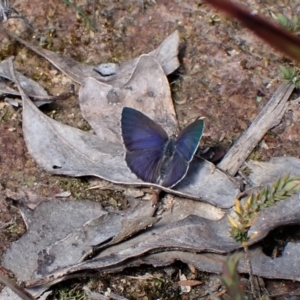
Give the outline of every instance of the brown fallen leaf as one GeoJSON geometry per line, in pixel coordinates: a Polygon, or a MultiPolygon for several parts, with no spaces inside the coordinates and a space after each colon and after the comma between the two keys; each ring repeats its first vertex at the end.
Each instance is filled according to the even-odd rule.
{"type": "MultiPolygon", "coordinates": [[[[34,104],[38,107],[43,106],[41,105],[52,103],[53,101],[62,100],[67,98],[74,94],[74,87],[72,84],[68,92],[58,95],[54,96],[50,96],[44,88],[37,82],[31,79],[16,71],[15,74],[26,94],[32,99],[34,104]]],[[[14,81],[10,73],[9,66],[9,62],[11,58],[4,60],[0,63],[0,78],[4,81],[0,81],[0,94],[3,98],[3,95],[8,96],[6,101],[12,105],[17,106],[22,105],[22,101],[14,101],[15,96],[20,96],[20,92],[13,89],[7,85],[7,81],[8,82],[14,81]]]]}
{"type": "MultiPolygon", "coordinates": [[[[219,170],[212,164],[202,159],[195,157],[185,178],[173,189],[163,187],[141,181],[129,170],[124,159],[124,148],[121,141],[119,125],[120,121],[118,117],[121,113],[122,105],[117,106],[107,115],[103,118],[107,120],[102,124],[110,124],[110,129],[103,130],[107,133],[112,132],[116,133],[114,142],[109,139],[102,139],[95,135],[60,123],[47,116],[35,107],[18,83],[17,78],[14,78],[22,96],[23,102],[23,134],[29,153],[43,169],[54,174],[62,174],[70,176],[96,176],[115,183],[142,186],[154,186],[167,192],[186,197],[208,202],[219,207],[232,207],[235,196],[239,193],[239,189],[229,176],[219,170]],[[110,116],[115,116],[112,120],[110,116]]],[[[152,70],[156,72],[156,78],[160,78],[164,83],[164,87],[167,80],[161,68],[153,58],[144,55],[136,66],[138,77],[142,77],[142,82],[145,86],[140,95],[148,93],[147,84],[148,70],[143,68],[144,62],[152,64],[152,70]]],[[[158,90],[152,90],[158,88],[151,83],[152,91],[156,95],[166,95],[158,90]]],[[[151,98],[153,102],[166,100],[157,96],[151,98]]],[[[171,124],[175,124],[175,116],[171,114],[171,124]]],[[[129,93],[134,92],[124,88],[123,92],[129,93]]],[[[160,101],[155,109],[160,110],[160,101]]],[[[10,72],[14,73],[12,65],[10,72]]],[[[132,82],[138,78],[131,78],[132,82]]],[[[137,81],[134,86],[138,86],[137,81]]]]}

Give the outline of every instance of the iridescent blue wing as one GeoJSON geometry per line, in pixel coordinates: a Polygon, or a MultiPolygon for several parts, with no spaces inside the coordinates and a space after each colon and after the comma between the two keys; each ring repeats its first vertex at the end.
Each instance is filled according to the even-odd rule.
{"type": "Polygon", "coordinates": [[[161,161],[162,153],[161,149],[153,149],[147,150],[142,150],[129,152],[128,150],[126,153],[125,159],[128,166],[131,170],[134,173],[141,179],[146,182],[157,183],[159,178],[160,174],[159,166],[161,161]]]}
{"type": "Polygon", "coordinates": [[[183,179],[186,175],[189,168],[189,164],[193,157],[197,149],[204,130],[204,119],[198,119],[190,124],[181,131],[177,139],[174,153],[171,159],[168,163],[167,167],[167,171],[161,183],[160,184],[167,187],[173,187],[183,179]]]}
{"type": "Polygon", "coordinates": [[[204,127],[204,120],[202,119],[197,119],[192,123],[190,124],[181,131],[177,139],[176,146],[176,150],[180,152],[188,163],[191,161],[198,147],[203,133],[204,127]]]}
{"type": "Polygon", "coordinates": [[[132,108],[124,107],[122,113],[121,123],[122,135],[125,147],[129,151],[146,150],[154,148],[159,148],[163,149],[165,144],[168,140],[168,136],[164,129],[159,125],[142,113],[132,108]]]}
{"type": "Polygon", "coordinates": [[[141,180],[148,182],[156,183],[160,175],[160,165],[164,150],[165,145],[168,140],[168,136],[162,127],[142,113],[132,108],[125,107],[122,112],[121,127],[123,140],[126,150],[127,150],[125,159],[128,166],[134,174],[135,173],[141,180]]]}
{"type": "Polygon", "coordinates": [[[172,187],[182,180],[185,176],[188,170],[189,164],[180,152],[176,150],[170,162],[169,161],[168,171],[167,173],[160,184],[163,186],[171,188],[172,187]]]}

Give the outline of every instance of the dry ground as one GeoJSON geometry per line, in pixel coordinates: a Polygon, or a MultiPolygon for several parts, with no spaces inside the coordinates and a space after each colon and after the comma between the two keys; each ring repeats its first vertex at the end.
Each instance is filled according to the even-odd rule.
{"type": "MultiPolygon", "coordinates": [[[[59,52],[84,63],[95,64],[106,62],[122,62],[153,50],[168,35],[177,29],[180,33],[182,44],[180,55],[182,66],[170,80],[177,113],[180,124],[185,124],[198,115],[206,117],[206,128],[204,137],[200,144],[204,146],[220,146],[227,150],[250,124],[257,114],[272,95],[282,79],[278,69],[280,65],[289,66],[293,63],[266,45],[234,20],[224,16],[199,0],[159,0],[155,1],[132,0],[128,1],[106,0],[96,1],[96,32],[91,31],[84,20],[69,6],[59,0],[42,1],[38,0],[15,1],[11,5],[30,21],[35,31],[31,32],[20,19],[11,19],[4,26],[25,39],[50,50],[59,52]]],[[[21,191],[29,190],[46,197],[64,191],[70,191],[75,198],[95,199],[105,206],[125,206],[125,197],[120,190],[85,191],[89,180],[69,178],[47,174],[37,166],[28,153],[22,137],[22,127],[21,108],[16,109],[0,101],[0,258],[9,245],[26,231],[18,211],[13,205],[12,199],[17,199],[21,191]],[[11,221],[10,226],[4,224],[11,221]]],[[[107,287],[129,299],[198,299],[208,291],[214,292],[214,288],[218,286],[215,276],[203,273],[193,274],[187,266],[179,263],[166,269],[158,269],[143,267],[108,276],[100,276],[90,281],[86,279],[90,286],[99,290],[107,287]],[[182,295],[176,285],[179,270],[189,278],[204,281],[202,286],[194,287],[190,293],[182,295]],[[150,280],[131,279],[126,275],[143,276],[147,271],[155,278],[150,280]]],[[[1,41],[0,48],[0,59],[4,59],[12,55],[16,56],[16,66],[19,71],[38,81],[53,95],[66,91],[71,82],[50,65],[27,49],[2,35],[0,30],[1,41]]],[[[300,135],[299,106],[290,109],[285,115],[283,125],[273,132],[268,133],[262,142],[250,156],[255,159],[264,160],[274,156],[291,155],[299,158],[299,141],[300,135]]],[[[76,95],[70,99],[58,102],[42,110],[59,121],[81,128],[87,126],[80,114],[76,95]]],[[[282,13],[289,17],[298,15],[300,6],[299,1],[247,0],[241,1],[251,9],[270,19],[269,12],[282,13]]],[[[76,5],[81,7],[92,19],[92,1],[76,0],[76,5]]],[[[73,294],[80,289],[80,282],[71,282],[61,286],[73,289],[73,294]]],[[[267,282],[272,292],[276,290],[274,282],[267,282]]]]}

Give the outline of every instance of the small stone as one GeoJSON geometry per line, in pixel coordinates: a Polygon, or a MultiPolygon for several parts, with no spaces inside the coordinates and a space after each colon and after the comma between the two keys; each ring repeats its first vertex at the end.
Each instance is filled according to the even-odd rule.
{"type": "Polygon", "coordinates": [[[100,74],[100,75],[105,76],[110,76],[116,74],[119,69],[119,65],[114,63],[102,63],[104,64],[99,64],[99,65],[94,67],[93,70],[100,74]]]}

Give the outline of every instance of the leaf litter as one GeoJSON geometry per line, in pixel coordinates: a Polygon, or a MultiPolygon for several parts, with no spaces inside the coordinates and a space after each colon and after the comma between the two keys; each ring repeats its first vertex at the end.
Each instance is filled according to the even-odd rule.
{"type": "MultiPolygon", "coordinates": [[[[120,88],[99,82],[92,78],[87,78],[83,84],[79,93],[81,107],[84,116],[96,132],[97,136],[60,123],[45,115],[32,105],[25,93],[20,90],[23,101],[23,129],[24,137],[28,150],[37,163],[45,170],[54,174],[61,174],[71,176],[86,176],[90,175],[97,176],[115,183],[139,185],[144,186],[154,186],[140,180],[129,170],[124,159],[124,152],[120,132],[120,114],[123,106],[131,106],[147,113],[164,126],[168,133],[174,133],[176,129],[176,119],[168,82],[163,69],[157,61],[161,60],[165,65],[165,69],[170,72],[170,66],[179,66],[168,59],[164,57],[166,50],[176,48],[176,50],[169,51],[172,59],[176,59],[172,53],[177,53],[178,43],[178,33],[174,32],[156,51],[157,60],[150,55],[143,55],[138,59],[132,61],[133,67],[128,68],[131,72],[128,81],[120,88]],[[108,96],[112,92],[119,106],[113,104],[108,96]],[[44,135],[39,135],[39,131],[43,131],[44,135]]],[[[221,207],[228,207],[232,206],[234,198],[239,191],[234,181],[224,173],[214,167],[214,165],[202,159],[196,158],[192,161],[186,177],[173,189],[161,188],[167,192],[208,202],[221,207]]],[[[119,86],[121,81],[116,81],[119,86]]]]}
{"type": "MultiPolygon", "coordinates": [[[[132,222],[124,221],[118,217],[118,213],[111,213],[106,221],[107,212],[100,216],[96,214],[103,213],[99,206],[100,211],[95,211],[96,219],[91,220],[91,214],[84,225],[77,224],[76,227],[51,240],[53,247],[43,243],[39,248],[40,262],[36,268],[36,258],[31,259],[34,266],[23,278],[31,288],[41,286],[39,293],[61,279],[66,279],[70,273],[89,269],[106,270],[119,270],[131,265],[139,265],[145,261],[155,266],[168,264],[172,261],[179,259],[187,263],[191,263],[200,270],[219,273],[226,253],[239,249],[241,245],[236,243],[229,235],[229,223],[225,217],[213,220],[197,216],[195,206],[189,214],[185,215],[181,211],[167,215],[160,215],[161,219],[153,218],[154,209],[150,207],[149,222],[138,218],[132,222]],[[86,261],[81,261],[82,257],[75,253],[74,260],[66,262],[64,258],[59,256],[66,245],[72,244],[81,232],[90,237],[80,250],[95,256],[91,258],[85,257],[86,261]],[[98,236],[90,228],[94,226],[95,220],[107,226],[105,231],[98,236]],[[148,225],[155,225],[141,234],[137,234],[140,230],[144,230],[148,225]],[[99,254],[93,253],[93,247],[100,244],[104,246],[96,248],[99,254]],[[112,229],[117,219],[120,223],[114,232],[112,229]],[[154,250],[162,252],[154,254],[146,254],[154,250]],[[62,265],[59,259],[65,262],[64,268],[59,269],[62,265]],[[181,249],[185,251],[164,251],[181,249]],[[141,223],[141,228],[135,225],[141,223]],[[57,259],[58,265],[53,264],[57,259]]],[[[101,126],[97,137],[91,134],[83,133],[76,129],[59,123],[44,116],[34,107],[24,92],[20,89],[24,103],[23,114],[25,140],[32,155],[44,169],[59,174],[64,174],[72,176],[95,175],[115,182],[119,182],[96,174],[84,173],[83,163],[88,162],[86,170],[95,163],[101,162],[101,158],[97,157],[93,151],[85,152],[86,148],[93,147],[109,158],[120,155],[122,149],[117,143],[120,139],[119,133],[110,129],[115,129],[116,119],[106,123],[115,142],[104,140],[100,142],[101,126]],[[32,142],[37,134],[36,130],[29,125],[30,118],[42,123],[43,129],[48,128],[55,146],[49,151],[56,159],[49,161],[50,157],[42,158],[39,162],[38,157],[43,151],[34,153],[40,140],[32,142]],[[70,157],[74,156],[75,151],[75,170],[67,161],[70,157]],[[78,151],[74,144],[75,140],[81,144],[78,151]],[[111,147],[108,154],[104,149],[106,144],[111,147]],[[60,153],[52,152],[54,148],[58,148],[60,153]],[[61,137],[59,141],[55,140],[57,134],[61,137]],[[85,158],[85,162],[80,164],[81,158],[85,158]],[[62,144],[68,145],[60,149],[62,144]]],[[[271,278],[282,278],[298,280],[299,276],[297,268],[290,272],[293,265],[289,256],[297,252],[298,244],[288,243],[282,257],[271,260],[264,255],[258,247],[254,247],[250,252],[253,257],[253,273],[260,276],[271,278]]],[[[271,209],[261,211],[251,230],[256,230],[256,236],[252,243],[258,242],[271,230],[276,226],[299,222],[299,217],[294,208],[299,196],[293,196],[288,200],[278,203],[271,209]],[[276,222],[270,224],[269,219],[276,222]]],[[[139,62],[145,58],[148,63],[154,63],[146,56],[142,56],[136,63],[133,73],[124,84],[125,88],[114,86],[108,86],[108,91],[99,102],[105,107],[111,105],[117,108],[119,102],[127,104],[127,97],[132,100],[132,95],[127,96],[124,91],[127,87],[134,88],[135,73],[142,77],[146,75],[139,71],[139,62]]],[[[7,259],[11,252],[6,252],[5,261],[20,279],[23,275],[21,271],[16,271],[15,260],[26,248],[30,235],[35,235],[37,229],[33,229],[35,223],[40,224],[31,216],[31,228],[24,237],[25,248],[21,247],[11,259],[7,259]]],[[[167,128],[176,126],[176,120],[173,105],[165,108],[169,113],[157,120],[167,128]]],[[[94,98],[83,88],[93,83],[94,79],[87,78],[83,83],[81,93],[85,99],[94,98]]],[[[274,162],[275,168],[272,174],[274,178],[282,175],[283,169],[295,171],[291,164],[288,169],[285,165],[278,171],[278,165],[274,162]]],[[[219,203],[215,200],[203,199],[220,207],[230,207],[233,203],[227,201],[219,203]]],[[[46,202],[40,204],[33,213],[39,216],[39,210],[49,211],[46,202]]],[[[192,174],[191,179],[188,174],[184,185],[190,191],[190,185],[196,177],[192,174]]],[[[248,273],[248,269],[242,259],[239,271],[248,273]]],[[[59,211],[57,202],[53,202],[53,216],[59,211]]],[[[196,198],[200,195],[184,194],[180,188],[178,194],[196,198]]],[[[233,202],[237,189],[233,187],[233,191],[230,195],[233,202]]],[[[53,221],[46,220],[46,225],[57,224],[57,220],[53,221]]],[[[192,200],[180,199],[182,205],[192,200]]],[[[124,213],[125,221],[130,214],[129,210],[124,213]]],[[[145,89],[152,98],[154,91],[145,89]]],[[[194,205],[201,207],[201,202],[193,201],[194,205]]],[[[62,210],[63,214],[60,218],[65,217],[68,210],[62,210]]],[[[299,163],[297,159],[293,158],[292,164],[299,163]]],[[[197,173],[197,165],[194,164],[196,171],[191,167],[192,171],[197,173]]],[[[220,172],[210,168],[210,173],[220,172]]],[[[146,112],[146,104],[140,109],[146,112]]],[[[111,171],[109,163],[105,170],[111,171]]],[[[69,215],[75,215],[72,208],[69,215]]],[[[213,190],[220,196],[222,192],[213,190]]],[[[231,213],[227,208],[224,213],[231,213]]],[[[118,162],[112,159],[111,164],[118,162]]],[[[271,180],[266,175],[265,180],[271,180]]],[[[131,183],[136,184],[133,178],[131,183]]],[[[268,167],[273,167],[271,162],[268,167]]],[[[259,169],[259,163],[255,162],[259,169]]],[[[255,177],[250,179],[254,182],[255,177]]],[[[144,105],[138,103],[134,105],[144,105]]]]}
{"type": "MultiPolygon", "coordinates": [[[[70,89],[70,92],[55,96],[50,96],[44,88],[40,84],[33,80],[16,71],[16,75],[20,84],[24,90],[27,96],[33,99],[33,103],[38,107],[43,105],[52,103],[53,101],[67,98],[75,92],[70,89]]],[[[22,101],[17,101],[17,105],[12,102],[15,98],[15,96],[21,96],[19,92],[11,88],[5,81],[5,80],[13,82],[9,69],[9,58],[0,63],[0,98],[6,97],[6,101],[10,103],[15,106],[22,105],[22,101]]]]}

